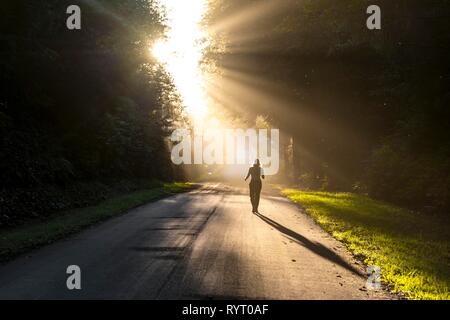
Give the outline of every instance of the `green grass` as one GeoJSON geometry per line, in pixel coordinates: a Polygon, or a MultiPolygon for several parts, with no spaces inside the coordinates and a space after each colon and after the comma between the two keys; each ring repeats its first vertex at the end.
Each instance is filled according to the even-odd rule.
{"type": "Polygon", "coordinates": [[[352,252],[362,259],[368,265],[376,265],[381,267],[381,279],[395,292],[403,292],[409,299],[450,299],[449,289],[450,281],[449,224],[442,219],[423,215],[378,201],[373,200],[365,196],[347,193],[305,192],[292,189],[284,189],[283,194],[293,201],[301,205],[307,213],[314,218],[317,223],[336,238],[344,242],[352,252]]]}
{"type": "Polygon", "coordinates": [[[193,189],[196,185],[189,183],[178,182],[174,183],[166,183],[161,186],[146,190],[141,190],[130,194],[124,195],[107,200],[95,206],[72,210],[59,213],[51,216],[44,221],[37,221],[12,229],[0,231],[0,260],[5,261],[32,249],[55,241],[77,232],[89,226],[112,217],[116,216],[140,205],[163,198],[163,197],[193,189]]]}

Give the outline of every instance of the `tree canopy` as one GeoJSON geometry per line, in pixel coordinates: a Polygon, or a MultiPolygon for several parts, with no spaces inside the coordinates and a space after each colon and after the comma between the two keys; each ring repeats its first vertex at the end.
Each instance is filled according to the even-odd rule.
{"type": "Polygon", "coordinates": [[[263,114],[269,117],[274,125],[286,130],[294,137],[295,149],[294,181],[305,187],[344,190],[356,189],[390,201],[422,208],[426,206],[440,212],[447,210],[449,205],[449,108],[449,71],[448,54],[450,5],[448,1],[435,1],[431,4],[420,0],[404,1],[377,1],[382,11],[382,30],[369,30],[366,26],[367,8],[372,2],[359,0],[335,1],[331,0],[229,1],[211,0],[211,11],[206,20],[213,33],[223,44],[215,46],[224,50],[213,52],[212,56],[220,60],[225,74],[239,70],[247,75],[240,80],[242,85],[275,98],[271,100],[253,98],[245,101],[256,114],[263,114]]]}
{"type": "MultiPolygon", "coordinates": [[[[93,181],[102,182],[141,179],[171,179],[173,174],[165,140],[174,121],[178,119],[179,107],[171,92],[173,85],[163,69],[154,61],[149,53],[150,45],[164,33],[162,18],[150,1],[142,0],[112,1],[78,1],[82,9],[82,30],[71,31],[66,28],[66,9],[73,2],[56,0],[34,2],[13,0],[1,2],[0,91],[0,170],[2,177],[0,182],[1,224],[16,220],[18,216],[44,213],[75,205],[79,198],[72,199],[62,191],[78,183],[93,181]]],[[[101,193],[94,187],[84,193],[101,193]]]]}

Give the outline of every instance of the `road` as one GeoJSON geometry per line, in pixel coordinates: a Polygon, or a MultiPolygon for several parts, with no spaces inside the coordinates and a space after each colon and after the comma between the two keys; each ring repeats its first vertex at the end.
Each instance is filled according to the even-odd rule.
{"type": "Polygon", "coordinates": [[[0,267],[0,299],[388,299],[389,295],[382,291],[368,290],[362,266],[355,261],[340,242],[336,241],[319,227],[295,205],[272,192],[265,193],[261,199],[260,214],[252,214],[246,189],[218,184],[207,184],[202,188],[189,193],[176,195],[132,210],[128,213],[95,226],[65,240],[52,244],[21,257],[0,267]],[[78,265],[81,269],[81,290],[68,290],[66,286],[66,270],[69,265],[78,265]]]}

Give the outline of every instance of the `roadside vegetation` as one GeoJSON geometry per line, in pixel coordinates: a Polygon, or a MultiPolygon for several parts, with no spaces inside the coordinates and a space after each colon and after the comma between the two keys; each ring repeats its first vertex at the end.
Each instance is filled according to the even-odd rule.
{"type": "Polygon", "coordinates": [[[373,200],[366,196],[349,193],[305,192],[294,189],[283,189],[283,194],[299,205],[322,227],[336,238],[344,242],[354,254],[368,265],[378,265],[381,269],[381,277],[383,282],[388,285],[393,292],[401,292],[411,299],[450,299],[449,230],[448,224],[439,217],[433,218],[382,202],[373,200]]]}
{"type": "Polygon", "coordinates": [[[183,182],[177,182],[173,183],[164,183],[149,189],[142,190],[119,196],[106,200],[93,206],[56,213],[44,220],[35,220],[15,228],[0,230],[0,261],[6,261],[20,254],[30,250],[53,242],[57,240],[80,231],[87,227],[112,217],[120,215],[128,210],[158,199],[178,193],[184,192],[195,188],[195,184],[183,182]]]}
{"type": "Polygon", "coordinates": [[[53,213],[91,206],[105,199],[147,188],[141,184],[154,180],[167,181],[185,180],[183,175],[172,164],[166,142],[174,127],[184,124],[183,109],[177,96],[173,91],[172,81],[163,68],[149,53],[149,49],[164,33],[163,17],[148,0],[101,0],[82,4],[83,28],[74,33],[66,28],[66,9],[72,2],[65,0],[50,0],[43,2],[7,0],[1,2],[0,91],[0,229],[17,227],[30,219],[44,219],[53,213]]]}

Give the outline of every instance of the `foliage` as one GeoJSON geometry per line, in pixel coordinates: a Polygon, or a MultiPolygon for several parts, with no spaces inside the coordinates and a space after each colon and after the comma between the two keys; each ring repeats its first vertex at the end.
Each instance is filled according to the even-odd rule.
{"type": "Polygon", "coordinates": [[[179,119],[178,103],[168,93],[173,86],[169,78],[149,54],[150,45],[161,36],[164,29],[161,19],[150,0],[125,0],[71,1],[51,0],[43,2],[8,0],[0,4],[2,14],[0,46],[0,170],[2,178],[0,182],[0,226],[11,225],[30,217],[46,215],[57,210],[80,206],[83,197],[101,199],[102,195],[116,188],[113,184],[125,180],[131,181],[159,179],[172,180],[172,169],[168,160],[165,139],[171,126],[179,119]],[[70,31],[66,28],[66,7],[77,3],[82,9],[82,30],[70,31]],[[79,189],[80,184],[88,187],[79,189]]]}
{"type": "Polygon", "coordinates": [[[448,189],[449,173],[448,166],[450,154],[449,108],[450,68],[448,57],[450,2],[446,1],[425,2],[420,0],[402,1],[381,0],[376,3],[382,9],[382,29],[374,31],[366,29],[366,9],[373,2],[364,0],[300,0],[266,1],[210,0],[212,10],[206,21],[221,42],[215,55],[219,59],[224,70],[242,69],[247,78],[256,80],[250,85],[243,81],[246,87],[262,95],[261,99],[243,100],[243,109],[255,110],[253,116],[265,114],[286,133],[294,138],[294,166],[287,171],[294,172],[303,188],[326,188],[330,190],[350,190],[355,183],[374,196],[422,209],[426,206],[443,215],[450,209],[448,189]]]}

